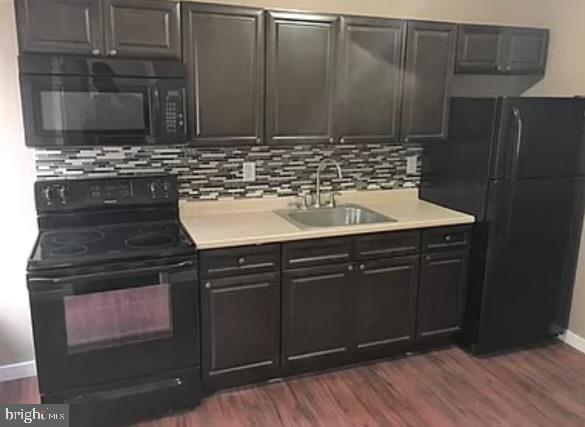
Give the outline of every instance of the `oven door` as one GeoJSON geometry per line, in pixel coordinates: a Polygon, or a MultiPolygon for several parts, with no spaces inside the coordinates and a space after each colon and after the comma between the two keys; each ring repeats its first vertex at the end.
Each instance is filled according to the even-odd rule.
{"type": "Polygon", "coordinates": [[[168,266],[147,267],[130,271],[108,272],[59,278],[29,278],[37,366],[41,393],[50,393],[195,366],[199,363],[198,302],[197,269],[194,261],[185,261],[168,266]]]}
{"type": "Polygon", "coordinates": [[[27,145],[35,147],[60,146],[86,146],[110,144],[141,144],[152,143],[156,132],[157,114],[159,108],[155,86],[156,80],[144,78],[134,78],[73,76],[21,75],[21,82],[24,119],[27,145]]]}

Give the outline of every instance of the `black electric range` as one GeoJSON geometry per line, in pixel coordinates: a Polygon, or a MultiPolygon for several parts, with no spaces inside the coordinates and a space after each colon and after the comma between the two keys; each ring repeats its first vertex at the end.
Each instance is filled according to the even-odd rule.
{"type": "Polygon", "coordinates": [[[199,310],[196,246],[179,221],[176,177],[157,175],[124,178],[42,181],[35,184],[39,234],[28,263],[28,280],[40,393],[44,403],[69,403],[71,419],[78,425],[109,425],[129,422],[195,406],[200,401],[199,310]]]}

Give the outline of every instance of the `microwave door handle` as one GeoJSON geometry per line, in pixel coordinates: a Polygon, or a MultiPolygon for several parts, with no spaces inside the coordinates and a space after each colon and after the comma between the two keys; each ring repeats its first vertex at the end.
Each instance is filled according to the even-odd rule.
{"type": "Polygon", "coordinates": [[[160,93],[159,88],[155,86],[150,91],[150,96],[151,100],[150,104],[151,108],[149,110],[150,115],[151,133],[153,136],[158,135],[160,126],[159,119],[160,121],[161,114],[160,93]]]}

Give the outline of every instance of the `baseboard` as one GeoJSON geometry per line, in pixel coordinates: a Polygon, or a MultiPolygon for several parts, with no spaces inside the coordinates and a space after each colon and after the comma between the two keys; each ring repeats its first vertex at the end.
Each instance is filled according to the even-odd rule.
{"type": "Polygon", "coordinates": [[[568,330],[563,333],[559,338],[567,344],[573,347],[581,352],[585,353],[585,338],[582,337],[568,330]]]}
{"type": "Polygon", "coordinates": [[[34,360],[28,361],[12,364],[0,366],[0,382],[8,381],[23,378],[31,377],[36,375],[36,365],[34,360]]]}

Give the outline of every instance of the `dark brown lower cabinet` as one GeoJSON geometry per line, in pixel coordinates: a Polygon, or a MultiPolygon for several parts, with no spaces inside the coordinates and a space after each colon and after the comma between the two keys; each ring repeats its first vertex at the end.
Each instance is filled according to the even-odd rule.
{"type": "Polygon", "coordinates": [[[418,295],[417,340],[422,342],[434,339],[439,339],[452,336],[460,330],[463,310],[465,286],[467,280],[468,250],[449,251],[426,254],[421,256],[421,266],[418,295]]]}
{"type": "Polygon", "coordinates": [[[416,301],[417,297],[419,262],[419,255],[405,257],[391,258],[362,262],[358,266],[355,282],[355,349],[357,358],[370,358],[380,357],[410,350],[415,337],[416,301]]]}
{"type": "Polygon", "coordinates": [[[353,310],[352,285],[354,265],[350,263],[330,265],[285,271],[283,275],[282,322],[282,346],[283,368],[286,373],[294,373],[324,368],[348,362],[352,340],[352,316],[353,310]]]}
{"type": "Polygon", "coordinates": [[[280,273],[266,273],[262,274],[214,279],[202,282],[202,365],[204,386],[209,390],[213,390],[266,380],[278,375],[280,347],[280,273]]]}

